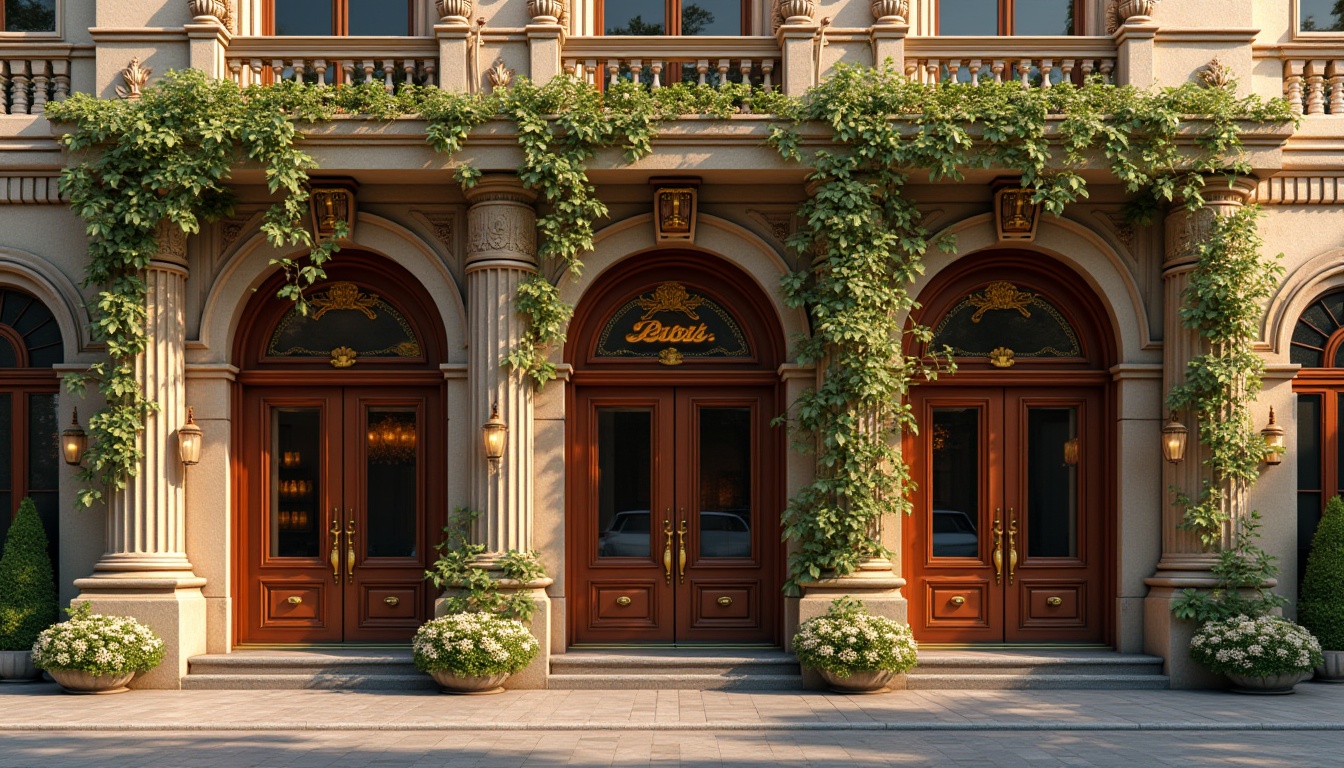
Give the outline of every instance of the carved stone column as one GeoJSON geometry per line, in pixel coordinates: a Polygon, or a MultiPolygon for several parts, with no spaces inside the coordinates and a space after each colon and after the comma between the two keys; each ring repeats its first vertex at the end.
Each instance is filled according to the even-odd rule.
{"type": "MultiPolygon", "coordinates": [[[[1185,460],[1177,464],[1164,462],[1161,481],[1162,495],[1161,557],[1154,575],[1144,581],[1151,588],[1145,602],[1145,646],[1148,652],[1165,657],[1173,687],[1212,687],[1217,680],[1189,661],[1188,642],[1194,627],[1190,622],[1176,620],[1171,614],[1171,604],[1185,588],[1208,588],[1217,584],[1210,571],[1217,558],[1201,542],[1197,533],[1180,528],[1185,510],[1174,502],[1173,488],[1196,500],[1210,472],[1205,464],[1209,452],[1200,442],[1196,414],[1186,410],[1175,415],[1189,430],[1185,460]]],[[[1255,179],[1242,179],[1230,189],[1220,177],[1213,177],[1204,193],[1208,206],[1194,215],[1178,207],[1169,214],[1165,223],[1166,252],[1163,264],[1164,291],[1163,394],[1185,381],[1188,362],[1207,351],[1207,346],[1196,331],[1185,326],[1180,314],[1190,275],[1197,265],[1196,245],[1206,239],[1213,217],[1229,215],[1247,203],[1256,188],[1255,179]]],[[[1246,513],[1246,494],[1240,489],[1227,489],[1226,512],[1234,519],[1246,513]]]]}
{"type": "Polygon", "coordinates": [[[181,229],[165,223],[160,229],[160,252],[143,275],[147,284],[146,351],[136,360],[136,375],[147,397],[159,406],[147,419],[138,442],[143,455],[136,476],[130,479],[126,489],[108,497],[106,551],[91,577],[75,581],[81,592],[78,600],[91,602],[95,611],[134,616],[157,631],[168,645],[168,657],[159,668],[135,680],[134,687],[178,688],[187,670],[187,658],[205,652],[205,602],[200,589],[206,581],[194,575],[186,554],[185,517],[185,469],[180,460],[176,434],[186,417],[184,365],[185,323],[186,238],[181,229]]]}

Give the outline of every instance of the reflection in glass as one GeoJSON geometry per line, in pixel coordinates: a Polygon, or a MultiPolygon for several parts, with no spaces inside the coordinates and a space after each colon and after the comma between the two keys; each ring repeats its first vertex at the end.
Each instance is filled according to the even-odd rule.
{"type": "Polygon", "coordinates": [[[5,0],[4,32],[55,32],[55,10],[56,0],[5,0]]]}
{"type": "Polygon", "coordinates": [[[367,412],[366,461],[366,557],[416,557],[416,525],[419,497],[417,414],[412,410],[370,408],[367,412]]]}
{"type": "Polygon", "coordinates": [[[603,6],[603,26],[605,35],[641,35],[645,36],[665,34],[665,4],[663,0],[607,0],[603,6]]]}
{"type": "Polygon", "coordinates": [[[930,440],[932,456],[931,512],[932,551],[933,557],[977,557],[981,551],[977,524],[979,518],[980,440],[980,410],[972,407],[958,408],[934,408],[930,440]]]}
{"type": "MultiPolygon", "coordinates": [[[[1028,410],[1027,439],[1027,554],[1031,557],[1075,558],[1077,554],[1078,527],[1078,465],[1066,460],[1069,447],[1078,445],[1078,413],[1075,407],[1061,408],[1033,408],[1028,410]]],[[[1075,457],[1088,460],[1075,453],[1075,457]]]]}
{"type": "Polygon", "coordinates": [[[648,557],[650,553],[651,527],[650,506],[652,490],[652,410],[600,409],[598,415],[597,461],[598,465],[598,557],[648,557]]]}
{"type": "Polygon", "coordinates": [[[1337,0],[1299,0],[1299,30],[1305,32],[1344,31],[1344,5],[1337,0]]]}
{"type": "Polygon", "coordinates": [[[742,10],[740,0],[683,0],[680,21],[682,35],[693,36],[702,35],[737,36],[744,33],[742,26],[742,10]]]}
{"type": "Polygon", "coordinates": [[[270,556],[275,557],[291,557],[312,558],[319,555],[321,530],[320,497],[321,482],[320,443],[322,416],[319,408],[277,408],[272,410],[270,470],[270,556]]]}
{"type": "Polygon", "coordinates": [[[409,5],[402,0],[348,0],[348,34],[352,36],[405,36],[410,34],[409,5]]]}
{"type": "Polygon", "coordinates": [[[334,34],[331,0],[274,0],[274,34],[278,36],[329,36],[334,34]]]}
{"type": "Polygon", "coordinates": [[[1299,393],[1297,397],[1297,529],[1298,573],[1299,579],[1303,574],[1313,538],[1323,510],[1323,478],[1322,394],[1299,393]]]}
{"type": "Polygon", "coordinates": [[[48,541],[48,553],[54,566],[58,564],[59,484],[58,428],[57,394],[30,394],[28,398],[28,427],[27,443],[28,471],[27,496],[32,499],[44,526],[48,541]]]}
{"type": "Polygon", "coordinates": [[[999,0],[938,0],[938,34],[942,36],[961,35],[994,36],[999,35],[999,0]]]}
{"type": "Polygon", "coordinates": [[[1013,33],[1017,35],[1044,36],[1073,35],[1075,27],[1075,0],[1015,0],[1013,33]]]}
{"type": "Polygon", "coordinates": [[[699,426],[699,556],[703,558],[730,557],[751,557],[752,486],[752,412],[750,408],[702,408],[698,410],[699,426]]]}

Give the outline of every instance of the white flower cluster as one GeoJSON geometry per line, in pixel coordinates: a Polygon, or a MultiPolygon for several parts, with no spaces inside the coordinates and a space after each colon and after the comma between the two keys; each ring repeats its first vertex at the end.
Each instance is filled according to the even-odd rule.
{"type": "Polygon", "coordinates": [[[850,606],[836,606],[824,616],[805,622],[793,639],[794,650],[802,664],[844,676],[860,671],[883,670],[905,672],[917,663],[917,645],[908,626],[886,618],[872,615],[861,609],[850,606]]]}
{"type": "Polygon", "coordinates": [[[420,627],[412,641],[416,666],[425,672],[448,670],[460,675],[485,675],[516,672],[527,666],[537,655],[540,645],[522,622],[487,613],[463,613],[444,616],[430,621],[420,627]]]}
{"type": "Polygon", "coordinates": [[[78,670],[97,675],[115,675],[149,670],[161,662],[164,655],[164,643],[152,630],[132,618],[88,613],[86,609],[76,611],[69,621],[53,625],[41,633],[33,647],[33,661],[38,668],[78,670]]]}
{"type": "Polygon", "coordinates": [[[1309,671],[1322,662],[1321,649],[1316,639],[1303,627],[1277,616],[1248,617],[1239,616],[1226,620],[1206,623],[1193,636],[1190,644],[1192,657],[1215,673],[1265,677],[1295,671],[1309,671]]]}

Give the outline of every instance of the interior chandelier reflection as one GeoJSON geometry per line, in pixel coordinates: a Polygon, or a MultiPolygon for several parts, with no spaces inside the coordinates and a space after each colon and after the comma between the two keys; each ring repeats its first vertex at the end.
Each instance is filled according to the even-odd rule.
{"type": "Polygon", "coordinates": [[[406,463],[414,460],[416,449],[416,427],[413,421],[400,418],[396,415],[388,415],[377,423],[370,426],[367,434],[369,459],[376,463],[391,464],[406,463]]]}

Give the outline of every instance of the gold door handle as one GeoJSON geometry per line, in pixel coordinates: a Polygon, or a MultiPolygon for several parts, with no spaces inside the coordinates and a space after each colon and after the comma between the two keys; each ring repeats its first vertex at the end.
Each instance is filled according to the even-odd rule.
{"type": "MultiPolygon", "coordinates": [[[[1002,584],[1004,558],[1002,549],[1003,531],[1000,518],[996,517],[993,522],[993,529],[992,558],[995,570],[995,574],[996,584],[1002,584]]],[[[1002,510],[996,509],[996,514],[1002,510]]]]}
{"type": "Polygon", "coordinates": [[[678,551],[679,573],[679,582],[684,584],[687,559],[687,552],[685,542],[685,537],[688,530],[688,522],[684,519],[680,521],[678,531],[678,551]]]}
{"type": "Polygon", "coordinates": [[[631,598],[623,595],[617,598],[615,602],[619,606],[624,607],[629,606],[632,602],[631,598]]]}
{"type": "Polygon", "coordinates": [[[384,598],[383,602],[387,605],[391,607],[396,607],[399,603],[399,598],[395,596],[388,596],[384,598]]]}
{"type": "Polygon", "coordinates": [[[663,553],[663,564],[665,571],[666,582],[669,587],[672,583],[672,544],[673,534],[672,523],[670,519],[670,509],[669,511],[669,517],[665,518],[664,523],[663,530],[665,537],[665,547],[663,553]]]}
{"type": "Polygon", "coordinates": [[[966,600],[964,596],[959,595],[952,597],[950,602],[955,606],[961,606],[965,604],[966,600]]]}
{"type": "Polygon", "coordinates": [[[329,532],[331,536],[331,547],[329,559],[333,570],[333,579],[335,583],[339,583],[340,567],[340,541],[341,529],[338,514],[338,510],[333,509],[333,513],[332,526],[329,532]]]}
{"type": "Polygon", "coordinates": [[[730,606],[733,602],[732,598],[728,596],[720,596],[716,601],[719,606],[726,607],[730,606]]]}
{"type": "MultiPolygon", "coordinates": [[[[1019,558],[1016,546],[1016,538],[1018,530],[1018,522],[1015,518],[1011,520],[1008,535],[1009,561],[1008,578],[1009,585],[1013,585],[1015,578],[1015,573],[1019,558]]],[[[1009,514],[1013,515],[1013,510],[1009,509],[1009,514]]]]}
{"type": "Polygon", "coordinates": [[[291,596],[287,598],[287,602],[292,605],[298,605],[303,602],[302,597],[295,595],[297,596],[291,596]]]}
{"type": "Polygon", "coordinates": [[[346,531],[347,557],[347,575],[349,583],[353,583],[353,573],[356,562],[355,537],[355,523],[353,517],[348,523],[346,531]]]}
{"type": "Polygon", "coordinates": [[[1057,607],[1062,605],[1063,601],[1061,597],[1056,596],[1052,596],[1046,599],[1047,605],[1053,607],[1057,607]]]}

